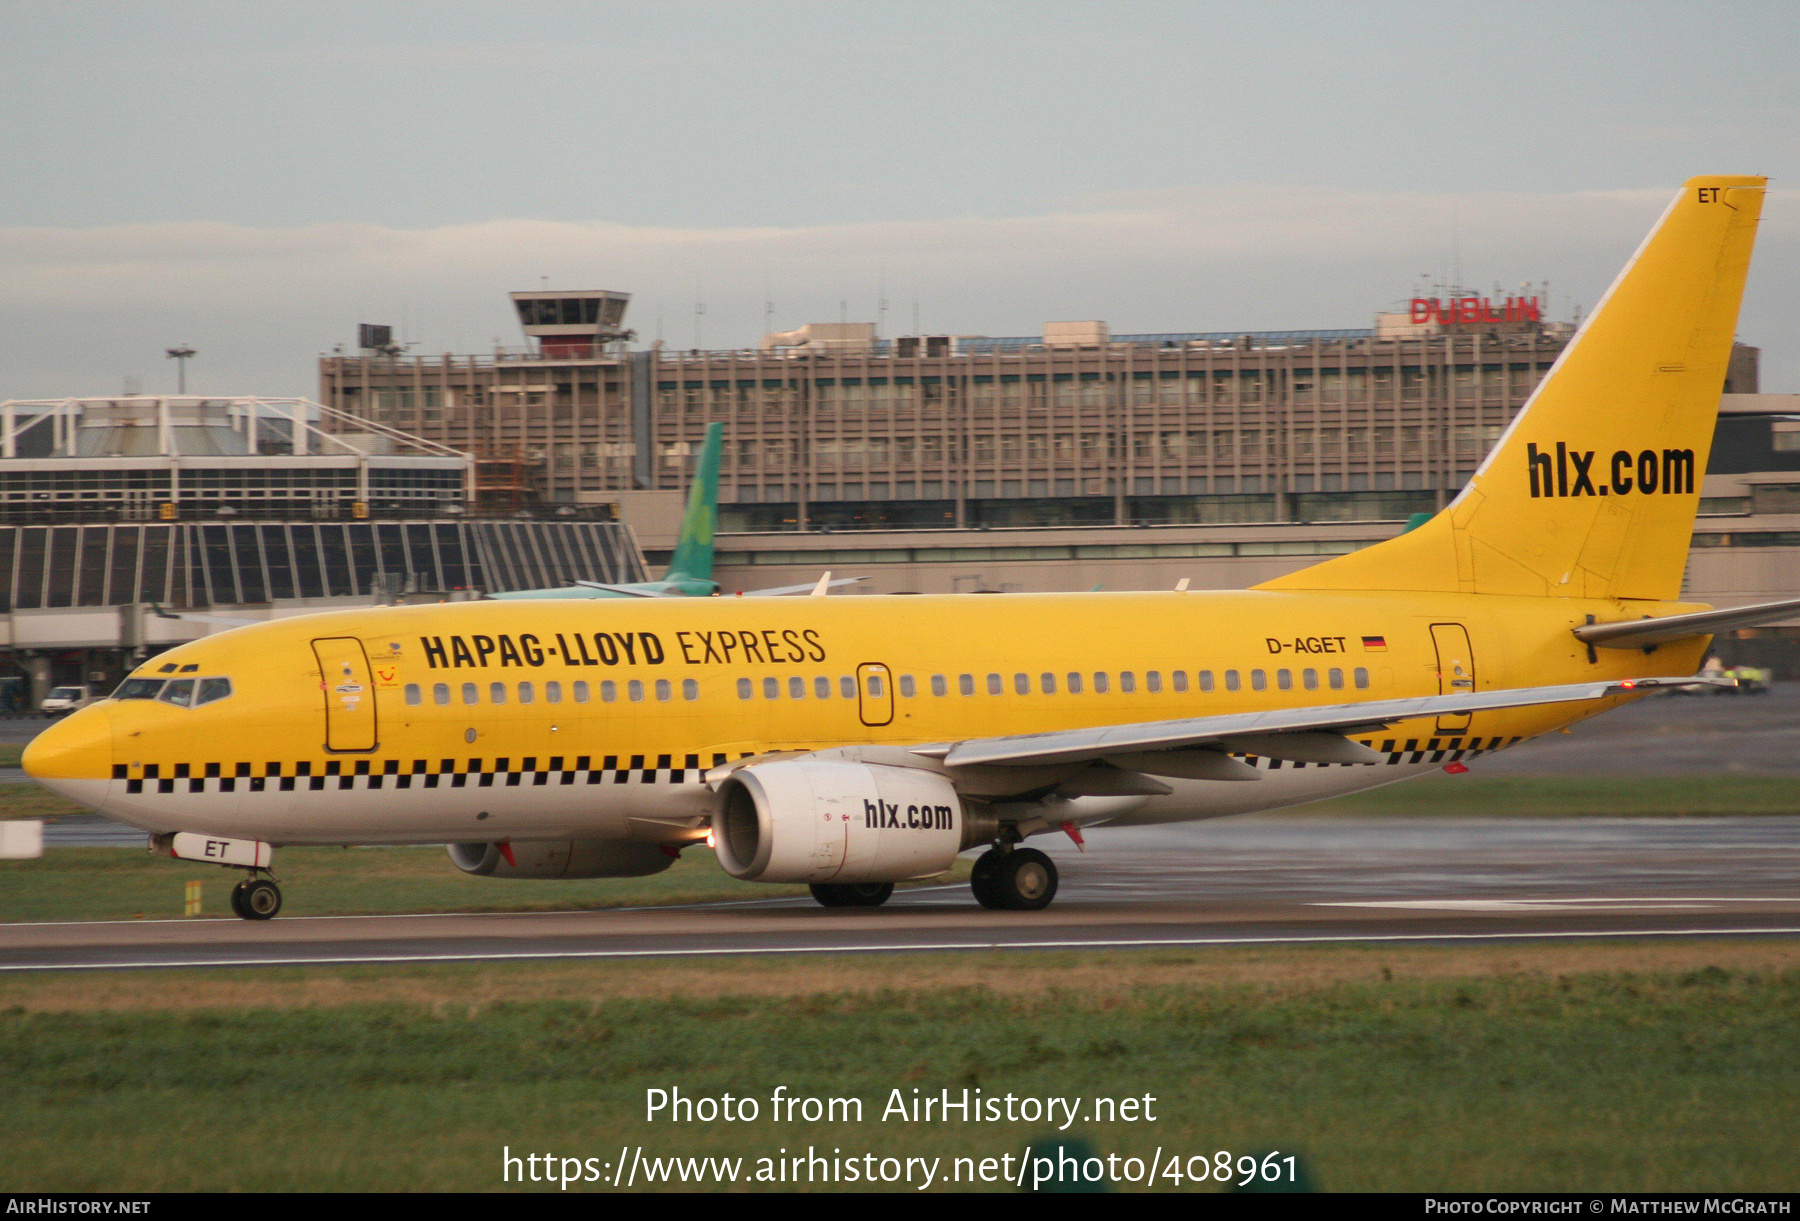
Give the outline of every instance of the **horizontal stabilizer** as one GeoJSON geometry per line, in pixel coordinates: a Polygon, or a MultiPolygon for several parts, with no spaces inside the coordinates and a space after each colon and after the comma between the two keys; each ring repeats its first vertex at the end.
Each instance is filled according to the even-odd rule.
{"type": "Polygon", "coordinates": [[[916,747],[914,753],[943,759],[947,765],[1070,763],[1105,757],[1115,762],[1134,753],[1206,746],[1233,748],[1248,735],[1256,735],[1270,758],[1286,754],[1272,740],[1275,735],[1294,735],[1304,740],[1295,747],[1310,759],[1325,735],[1371,731],[1394,722],[1547,704],[1591,701],[1647,689],[1690,686],[1699,680],[1691,676],[1646,678],[1397,699],[1097,727],[967,740],[947,746],[916,747]]]}
{"type": "Polygon", "coordinates": [[[1638,648],[1711,634],[1721,631],[1770,623],[1800,616],[1800,598],[1748,606],[1626,621],[1584,625],[1573,628],[1574,635],[1586,644],[1601,647],[1638,648]]]}

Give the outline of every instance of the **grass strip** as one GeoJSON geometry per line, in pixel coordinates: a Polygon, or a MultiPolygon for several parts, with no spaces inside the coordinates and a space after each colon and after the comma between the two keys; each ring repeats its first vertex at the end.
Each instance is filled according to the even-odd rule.
{"type": "MultiPolygon", "coordinates": [[[[507,981],[547,977],[501,968],[341,974],[364,983],[384,976],[437,990],[436,997],[179,1009],[0,1008],[0,1139],[11,1154],[0,1166],[0,1190],[475,1190],[500,1188],[501,1148],[612,1160],[623,1144],[657,1155],[748,1157],[817,1150],[899,1157],[997,1156],[1055,1132],[1045,1123],[883,1122],[887,1100],[979,1089],[988,1097],[1155,1097],[1153,1122],[1076,1122],[1063,1135],[1085,1138],[1101,1154],[1298,1151],[1322,1189],[1433,1191],[1791,1191],[1800,1177],[1792,1153],[1800,979],[1790,949],[1746,943],[1697,947],[1718,957],[1632,969],[1558,970],[1518,948],[1515,962],[1457,976],[1408,969],[1431,952],[1355,950],[1356,974],[1331,969],[1346,955],[1269,953],[993,955],[958,960],[989,978],[931,979],[936,960],[822,959],[810,965],[811,988],[761,993],[707,985],[755,973],[682,967],[679,987],[645,992],[639,965],[561,966],[557,996],[512,996],[507,981]],[[673,1123],[646,1120],[645,1090],[678,1087],[688,1094],[762,1099],[755,1122],[673,1123]],[[861,1100],[861,1120],[770,1120],[768,1101],[777,1086],[800,1096],[861,1100]],[[1282,979],[1256,978],[1244,962],[1287,970],[1282,979]]],[[[294,980],[291,973],[242,973],[246,982],[294,980]]]]}

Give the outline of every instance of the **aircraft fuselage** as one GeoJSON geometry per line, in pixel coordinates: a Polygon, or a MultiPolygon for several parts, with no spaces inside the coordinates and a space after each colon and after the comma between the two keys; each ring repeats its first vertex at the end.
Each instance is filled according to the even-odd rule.
{"type": "MultiPolygon", "coordinates": [[[[184,706],[164,698],[113,698],[75,713],[34,746],[27,765],[38,779],[84,804],[150,832],[187,831],[289,844],[402,843],[519,839],[622,839],[678,845],[702,838],[712,805],[705,772],[745,758],[843,748],[899,748],[993,735],[1694,671],[1705,649],[1703,638],[1645,650],[1588,649],[1569,634],[1573,625],[1694,609],[1687,605],[1448,594],[1251,592],[469,603],[342,612],[241,628],[179,647],[145,662],[126,685],[229,679],[230,695],[184,706]]],[[[1355,739],[1384,754],[1384,764],[1323,764],[1251,758],[1263,775],[1253,783],[1167,779],[1172,793],[1117,801],[1112,823],[1195,819],[1267,809],[1376,786],[1514,743],[1617,705],[1611,699],[1402,723],[1355,739]]]]}

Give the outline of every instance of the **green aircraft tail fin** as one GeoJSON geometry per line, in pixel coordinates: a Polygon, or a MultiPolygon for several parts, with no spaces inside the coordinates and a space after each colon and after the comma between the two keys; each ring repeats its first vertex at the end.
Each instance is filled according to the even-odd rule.
{"type": "Polygon", "coordinates": [[[683,577],[707,580],[712,579],[719,476],[723,431],[723,423],[709,423],[697,464],[677,542],[665,580],[683,577]]]}

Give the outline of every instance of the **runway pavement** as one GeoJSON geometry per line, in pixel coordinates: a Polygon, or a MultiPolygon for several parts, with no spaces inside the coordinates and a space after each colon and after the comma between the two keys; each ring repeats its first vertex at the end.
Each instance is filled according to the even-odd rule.
{"type": "Polygon", "coordinates": [[[1262,943],[1411,942],[1638,936],[1800,935],[1800,817],[1748,819],[1620,820],[1241,820],[1091,833],[1088,853],[1042,839],[1064,873],[1057,904],[1041,913],[988,912],[975,905],[962,884],[905,891],[881,909],[821,909],[804,899],[746,900],[680,907],[560,913],[281,918],[263,924],[224,919],[0,925],[0,970],[399,962],[933,950],[1164,947],[1262,943]]]}
{"type": "MultiPolygon", "coordinates": [[[[1056,905],[1043,913],[994,913],[977,908],[963,885],[904,891],[881,910],[825,910],[806,900],[759,900],[747,885],[743,901],[688,907],[566,913],[293,918],[258,924],[229,919],[0,925],[0,970],[202,965],[849,952],[1006,947],[1039,948],[1393,940],[1434,941],[1593,936],[1800,935],[1800,818],[1696,819],[1327,819],[1274,815],[1157,828],[1093,830],[1085,856],[1060,836],[1032,840],[1057,858],[1064,880],[1056,905]]],[[[1793,773],[1800,768],[1800,684],[1781,684],[1770,697],[1653,698],[1480,763],[1483,774],[1793,773]]],[[[141,846],[143,833],[90,816],[61,818],[45,827],[51,846],[141,846]]],[[[43,721],[0,722],[0,739],[27,740],[43,721]]]]}

